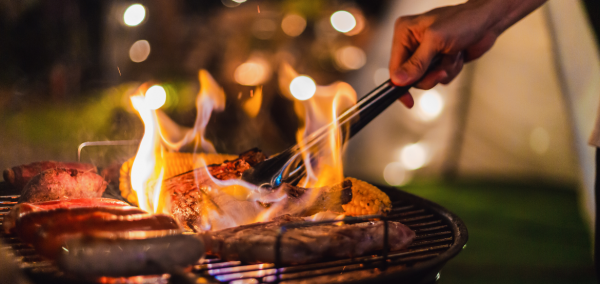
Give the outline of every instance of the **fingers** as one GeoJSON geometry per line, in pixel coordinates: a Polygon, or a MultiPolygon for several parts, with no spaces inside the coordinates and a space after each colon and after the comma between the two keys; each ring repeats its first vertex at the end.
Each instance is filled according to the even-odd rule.
{"type": "Polygon", "coordinates": [[[401,96],[398,100],[408,108],[410,109],[411,108],[414,106],[414,100],[411,94],[407,92],[407,93],[401,96]]]}
{"type": "Polygon", "coordinates": [[[428,73],[414,86],[421,89],[431,89],[439,83],[448,84],[459,74],[463,67],[464,63],[464,57],[462,52],[451,55],[443,55],[438,67],[428,73]]]}
{"type": "Polygon", "coordinates": [[[390,75],[393,83],[397,85],[404,86],[412,84],[422,78],[434,57],[438,52],[436,47],[429,41],[423,41],[412,55],[404,62],[390,75]]]}

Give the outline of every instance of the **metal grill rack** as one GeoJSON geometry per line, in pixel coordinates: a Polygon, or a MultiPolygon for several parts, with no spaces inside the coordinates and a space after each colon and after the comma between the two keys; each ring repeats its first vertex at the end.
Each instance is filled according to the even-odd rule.
{"type": "MultiPolygon", "coordinates": [[[[408,248],[401,251],[389,252],[385,250],[373,255],[353,258],[333,260],[316,263],[283,267],[273,264],[247,264],[237,261],[225,261],[215,258],[204,259],[192,267],[192,272],[184,275],[195,283],[272,283],[276,282],[293,283],[309,283],[348,282],[357,283],[374,281],[383,282],[397,282],[402,279],[404,283],[431,283],[435,282],[443,265],[451,258],[458,254],[465,245],[468,237],[465,225],[459,218],[437,204],[393,188],[378,186],[388,194],[393,202],[392,211],[387,215],[386,220],[401,222],[415,231],[417,235],[415,240],[408,248]]],[[[30,246],[22,243],[17,237],[1,233],[0,238],[4,245],[9,247],[22,270],[35,281],[62,283],[66,282],[77,283],[77,279],[66,278],[53,263],[38,256],[30,246]]],[[[18,200],[18,195],[0,196],[0,220],[18,200]]],[[[144,283],[163,283],[167,281],[165,277],[151,277],[135,280],[144,283]]],[[[170,282],[176,282],[174,277],[170,282]]]]}

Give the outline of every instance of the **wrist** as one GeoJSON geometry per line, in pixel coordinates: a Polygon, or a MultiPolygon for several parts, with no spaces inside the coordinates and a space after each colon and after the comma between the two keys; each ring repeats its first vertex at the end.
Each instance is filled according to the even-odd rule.
{"type": "Polygon", "coordinates": [[[487,28],[499,35],[508,28],[533,11],[546,2],[548,0],[470,0],[464,4],[467,5],[488,17],[487,28]]]}

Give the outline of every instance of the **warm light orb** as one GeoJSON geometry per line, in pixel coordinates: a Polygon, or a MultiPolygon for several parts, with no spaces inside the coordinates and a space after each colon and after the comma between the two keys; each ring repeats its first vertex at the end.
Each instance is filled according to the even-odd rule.
{"type": "Polygon", "coordinates": [[[139,25],[144,19],[146,14],[146,11],[143,5],[139,4],[133,4],[126,9],[123,16],[124,23],[128,26],[132,26],[131,27],[139,25]]]}
{"type": "Polygon", "coordinates": [[[414,170],[422,167],[426,164],[427,160],[427,152],[424,146],[420,143],[416,143],[414,144],[410,144],[406,146],[401,150],[400,159],[405,168],[410,170],[414,170]]]}
{"type": "Polygon", "coordinates": [[[406,169],[401,162],[391,162],[384,168],[383,176],[386,182],[390,185],[395,186],[399,186],[407,184],[410,181],[411,177],[410,173],[406,171],[406,169]]]}
{"type": "Polygon", "coordinates": [[[235,81],[241,85],[250,86],[255,86],[261,84],[265,82],[269,79],[271,71],[268,63],[264,60],[254,60],[243,63],[239,66],[238,66],[234,72],[234,77],[235,81]]]}
{"type": "Polygon", "coordinates": [[[442,97],[438,91],[433,89],[429,90],[422,94],[418,101],[418,107],[426,117],[430,119],[438,116],[441,112],[443,108],[444,104],[442,97]]]}
{"type": "Polygon", "coordinates": [[[533,151],[538,154],[541,155],[545,154],[548,150],[550,145],[550,138],[549,134],[547,130],[541,127],[534,128],[530,135],[530,146],[533,151]]]}
{"type": "Polygon", "coordinates": [[[303,101],[309,99],[315,95],[316,89],[316,84],[313,79],[305,75],[301,75],[293,79],[290,84],[290,91],[293,96],[297,99],[303,101]]]}
{"type": "Polygon", "coordinates": [[[243,3],[247,1],[248,0],[231,0],[234,2],[239,3],[243,3]]]}
{"type": "Polygon", "coordinates": [[[150,53],[150,46],[148,41],[144,40],[137,40],[131,47],[129,51],[130,60],[137,63],[145,61],[148,57],[150,53]]]}
{"type": "Polygon", "coordinates": [[[305,29],[307,24],[306,20],[301,16],[296,14],[289,14],[284,17],[281,25],[282,29],[286,35],[293,37],[299,36],[305,29]]]}
{"type": "Polygon", "coordinates": [[[362,68],[366,63],[366,56],[365,52],[361,49],[357,47],[353,46],[346,46],[339,49],[335,52],[335,61],[337,65],[341,68],[345,70],[356,70],[362,68]]]}
{"type": "Polygon", "coordinates": [[[167,95],[165,90],[162,86],[158,85],[154,85],[147,90],[145,94],[145,104],[148,109],[152,109],[153,110],[157,109],[161,107],[165,104],[167,95]]]}
{"type": "Polygon", "coordinates": [[[346,33],[350,31],[355,27],[357,23],[355,18],[350,12],[341,10],[334,13],[332,15],[330,19],[331,23],[335,30],[340,31],[338,32],[346,33]]]}

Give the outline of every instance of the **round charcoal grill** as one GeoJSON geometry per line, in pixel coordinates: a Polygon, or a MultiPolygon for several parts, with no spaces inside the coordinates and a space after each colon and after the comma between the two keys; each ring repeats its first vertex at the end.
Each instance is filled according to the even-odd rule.
{"type": "MultiPolygon", "coordinates": [[[[346,259],[331,260],[309,264],[283,267],[273,264],[247,264],[237,261],[225,261],[215,258],[206,258],[194,265],[191,273],[181,272],[170,277],[165,276],[137,278],[129,279],[135,283],[308,283],[328,283],[332,282],[359,283],[432,283],[439,277],[439,272],[445,263],[460,252],[467,242],[468,235],[466,227],[458,217],[444,208],[432,202],[394,188],[377,186],[390,196],[393,205],[392,210],[385,218],[390,221],[400,221],[416,232],[416,239],[406,250],[390,252],[383,251],[373,255],[346,259]]],[[[2,233],[0,239],[11,252],[20,267],[34,283],[87,283],[91,282],[65,276],[53,263],[38,256],[30,246],[22,243],[16,236],[6,235],[2,233]]],[[[18,195],[0,196],[0,215],[6,214],[17,201],[18,195]]],[[[0,183],[0,192],[11,193],[4,183],[0,183]]]]}

